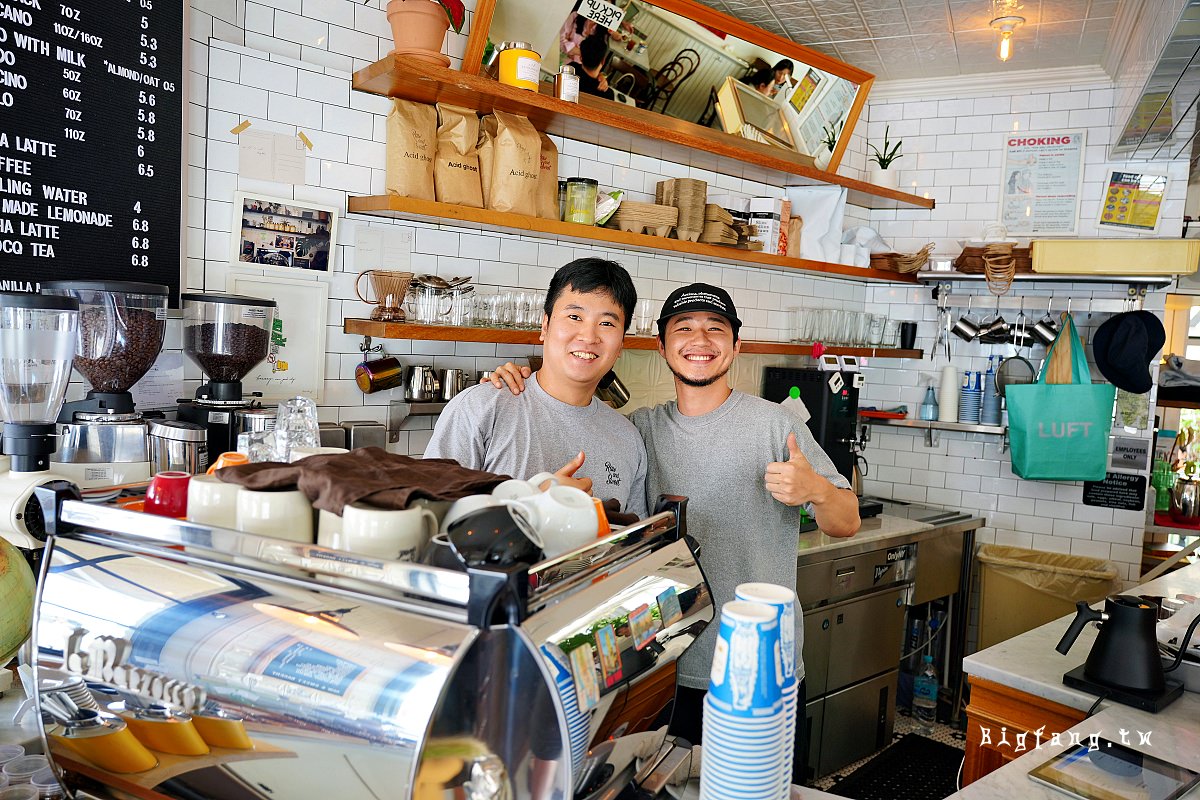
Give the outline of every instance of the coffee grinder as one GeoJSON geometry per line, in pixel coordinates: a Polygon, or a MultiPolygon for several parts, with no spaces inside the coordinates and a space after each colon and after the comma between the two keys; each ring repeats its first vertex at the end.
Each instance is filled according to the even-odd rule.
{"type": "Polygon", "coordinates": [[[40,507],[33,495],[34,488],[65,477],[50,472],[52,455],[56,448],[56,422],[70,378],[79,321],[79,304],[74,298],[20,293],[0,293],[0,414],[3,418],[3,449],[9,463],[0,476],[0,535],[16,546],[31,549],[39,547],[44,528],[40,507]]]}
{"type": "Polygon", "coordinates": [[[58,448],[52,459],[56,470],[78,486],[88,500],[105,500],[120,490],[104,492],[104,488],[151,479],[147,422],[136,408],[129,389],[151,369],[163,346],[169,290],[165,285],[135,282],[90,280],[42,282],[42,294],[75,298],[79,304],[79,324],[73,367],[92,385],[84,399],[64,404],[58,417],[60,435],[58,448]]]}
{"type": "Polygon", "coordinates": [[[210,459],[214,460],[222,453],[235,450],[239,433],[252,427],[255,419],[262,415],[262,405],[253,399],[262,393],[244,393],[241,380],[268,356],[276,315],[276,301],[233,295],[207,294],[182,294],[181,299],[184,317],[184,353],[203,370],[207,382],[198,387],[193,400],[179,402],[178,419],[204,426],[207,430],[207,446],[210,459]]]}

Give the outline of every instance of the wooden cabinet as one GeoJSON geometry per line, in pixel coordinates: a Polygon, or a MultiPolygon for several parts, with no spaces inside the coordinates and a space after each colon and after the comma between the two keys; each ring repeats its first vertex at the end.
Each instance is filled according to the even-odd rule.
{"type": "Polygon", "coordinates": [[[1043,741],[1074,726],[1085,718],[1085,712],[996,683],[968,675],[971,690],[969,704],[966,710],[968,721],[965,759],[962,776],[962,786],[967,785],[1035,748],[1038,730],[1043,741]]]}

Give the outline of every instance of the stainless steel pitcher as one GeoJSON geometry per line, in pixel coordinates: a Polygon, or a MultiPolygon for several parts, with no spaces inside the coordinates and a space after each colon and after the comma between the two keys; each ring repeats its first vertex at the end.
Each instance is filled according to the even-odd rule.
{"type": "Polygon", "coordinates": [[[439,382],[432,366],[424,365],[415,365],[410,367],[406,387],[406,399],[411,402],[430,402],[436,400],[440,387],[439,382]]]}
{"type": "Polygon", "coordinates": [[[1177,522],[1191,525],[1200,524],[1200,481],[1179,477],[1170,491],[1170,508],[1169,513],[1172,519],[1177,522]]]}
{"type": "Polygon", "coordinates": [[[468,376],[465,370],[454,368],[448,368],[441,371],[440,386],[440,399],[443,401],[448,401],[468,386],[468,376]]]}

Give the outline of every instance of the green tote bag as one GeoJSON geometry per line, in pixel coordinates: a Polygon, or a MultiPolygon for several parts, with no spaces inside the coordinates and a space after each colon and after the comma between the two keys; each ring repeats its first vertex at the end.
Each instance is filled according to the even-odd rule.
{"type": "Polygon", "coordinates": [[[1045,365],[1035,384],[1007,386],[1005,396],[1008,406],[1010,447],[1014,473],[1026,480],[1093,481],[1105,479],[1108,462],[1108,438],[1112,420],[1116,388],[1108,384],[1093,384],[1085,352],[1077,334],[1070,315],[1047,355],[1046,364],[1050,364],[1050,354],[1064,336],[1072,336],[1072,384],[1047,384],[1045,365]]]}

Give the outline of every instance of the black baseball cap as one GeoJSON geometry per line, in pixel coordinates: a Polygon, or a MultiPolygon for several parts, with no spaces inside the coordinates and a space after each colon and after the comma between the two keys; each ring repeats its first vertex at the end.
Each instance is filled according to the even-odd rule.
{"type": "Polygon", "coordinates": [[[664,303],[657,322],[661,336],[668,320],[676,315],[692,312],[709,312],[726,318],[731,322],[735,340],[742,323],[737,314],[736,308],[729,293],[723,289],[706,283],[694,283],[674,290],[664,303]]]}

